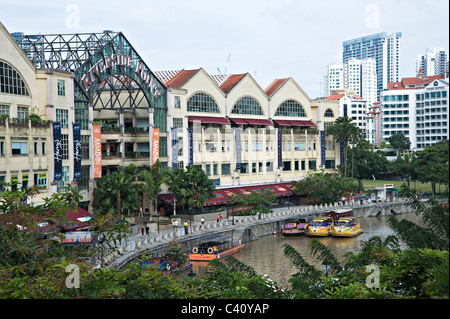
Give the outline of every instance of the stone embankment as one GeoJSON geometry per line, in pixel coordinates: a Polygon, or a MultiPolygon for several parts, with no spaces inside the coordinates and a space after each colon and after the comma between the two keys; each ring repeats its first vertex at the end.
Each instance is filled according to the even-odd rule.
{"type": "Polygon", "coordinates": [[[199,223],[192,223],[188,229],[188,234],[185,234],[184,227],[179,227],[175,230],[171,229],[160,230],[160,232],[151,232],[147,235],[137,235],[124,238],[121,242],[116,245],[114,252],[104,257],[102,261],[103,265],[109,268],[120,268],[132,260],[145,253],[165,248],[171,243],[175,241],[184,243],[189,249],[193,242],[197,243],[204,238],[211,237],[211,235],[231,235],[236,240],[250,241],[266,235],[281,231],[282,226],[286,220],[319,216],[327,211],[345,208],[352,208],[354,217],[373,216],[378,216],[392,214],[399,214],[411,211],[407,202],[400,200],[396,200],[392,202],[365,203],[365,201],[351,202],[309,206],[297,206],[288,208],[277,208],[271,213],[259,215],[234,217],[234,225],[232,219],[208,222],[203,225],[199,223]]]}

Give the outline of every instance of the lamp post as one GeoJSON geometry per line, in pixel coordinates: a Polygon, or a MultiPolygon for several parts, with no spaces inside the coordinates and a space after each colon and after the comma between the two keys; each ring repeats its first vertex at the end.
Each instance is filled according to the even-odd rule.
{"type": "Polygon", "coordinates": [[[328,276],[328,272],[330,269],[330,263],[326,260],[325,259],[322,263],[322,268],[324,272],[325,270],[325,274],[327,278],[328,276]]]}
{"type": "Polygon", "coordinates": [[[234,202],[235,201],[231,200],[232,212],[232,225],[235,225],[234,216],[234,205],[233,207],[234,202]]]}
{"type": "Polygon", "coordinates": [[[160,234],[159,221],[160,213],[161,212],[157,211],[157,224],[158,236],[160,234]]]}

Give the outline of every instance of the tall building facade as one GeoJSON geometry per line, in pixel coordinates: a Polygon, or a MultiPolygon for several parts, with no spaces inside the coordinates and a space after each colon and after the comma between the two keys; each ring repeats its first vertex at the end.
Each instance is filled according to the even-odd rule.
{"type": "Polygon", "coordinates": [[[376,64],[375,60],[371,58],[360,60],[352,58],[345,63],[338,63],[332,64],[327,67],[327,74],[325,77],[325,85],[324,96],[331,96],[335,90],[350,90],[367,101],[368,106],[370,106],[377,101],[377,87],[376,64]]]}
{"type": "Polygon", "coordinates": [[[448,56],[447,52],[443,49],[439,47],[433,47],[426,50],[425,54],[418,55],[416,66],[416,75],[421,71],[424,76],[431,76],[436,75],[443,74],[448,67],[448,56]]]}
{"type": "Polygon", "coordinates": [[[347,63],[352,57],[361,60],[367,58],[371,58],[375,59],[377,76],[377,97],[378,99],[383,89],[387,88],[389,82],[395,82],[399,80],[400,70],[401,46],[402,34],[401,32],[397,32],[390,34],[385,32],[348,40],[343,42],[343,63],[347,63]]]}
{"type": "MultiPolygon", "coordinates": [[[[92,212],[93,193],[97,179],[116,170],[133,164],[142,169],[159,159],[162,167],[183,167],[193,165],[201,167],[217,187],[217,192],[208,205],[227,205],[228,194],[253,187],[254,191],[265,188],[282,195],[292,194],[291,182],[305,177],[309,171],[322,168],[331,172],[341,163],[342,152],[332,136],[326,136],[324,129],[333,124],[339,113],[337,101],[312,100],[292,78],[277,79],[263,90],[249,74],[233,74],[226,77],[211,76],[202,69],[153,73],[121,32],[37,35],[11,34],[0,24],[0,181],[17,183],[23,186],[37,185],[42,191],[35,204],[69,183],[78,187],[83,200],[80,205],[92,212]],[[32,118],[40,117],[42,122],[37,123],[32,118]]],[[[150,206],[144,196],[142,200],[143,211],[150,206]]]]}
{"type": "Polygon", "coordinates": [[[448,120],[449,116],[449,94],[448,71],[445,75],[426,76],[420,75],[418,77],[404,78],[399,82],[389,83],[389,89],[382,92],[381,113],[382,111],[382,132],[381,139],[387,141],[391,135],[398,133],[402,133],[410,140],[412,149],[422,149],[427,146],[449,138],[449,124],[448,120]]]}

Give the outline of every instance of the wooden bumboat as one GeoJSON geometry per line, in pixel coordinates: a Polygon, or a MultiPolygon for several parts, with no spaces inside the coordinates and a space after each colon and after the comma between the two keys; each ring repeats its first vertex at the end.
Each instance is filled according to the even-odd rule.
{"type": "Polygon", "coordinates": [[[283,226],[282,233],[285,236],[297,236],[302,235],[306,233],[308,227],[308,223],[305,219],[301,219],[294,223],[288,223],[283,226]]]}
{"type": "Polygon", "coordinates": [[[212,240],[205,242],[193,247],[189,256],[190,261],[210,261],[216,258],[222,258],[232,254],[236,253],[246,245],[240,240],[237,242],[232,241],[232,237],[224,236],[228,238],[212,240]]]}

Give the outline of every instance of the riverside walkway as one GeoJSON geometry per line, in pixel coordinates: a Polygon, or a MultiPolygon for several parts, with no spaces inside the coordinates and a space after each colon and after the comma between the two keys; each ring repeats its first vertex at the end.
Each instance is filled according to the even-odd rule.
{"type": "Polygon", "coordinates": [[[339,203],[321,205],[299,206],[276,208],[270,213],[252,216],[234,216],[234,225],[231,219],[225,219],[218,222],[214,221],[205,222],[203,226],[198,222],[193,222],[188,229],[188,234],[184,234],[184,227],[180,226],[175,230],[171,229],[160,229],[159,235],[157,231],[150,231],[148,235],[140,235],[128,236],[115,246],[116,249],[111,253],[103,258],[102,262],[105,268],[114,268],[119,269],[132,260],[147,252],[167,247],[171,242],[183,242],[195,239],[200,239],[209,235],[226,232],[230,232],[264,223],[273,223],[289,219],[312,216],[316,216],[328,210],[332,210],[346,208],[353,208],[355,216],[375,216],[388,214],[393,212],[393,206],[400,214],[404,208],[396,208],[399,207],[409,206],[408,203],[399,199],[389,203],[382,202],[368,203],[364,201],[339,203]]]}

